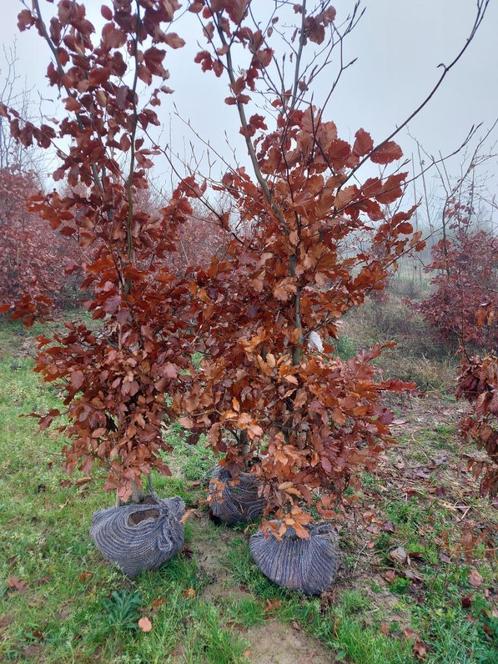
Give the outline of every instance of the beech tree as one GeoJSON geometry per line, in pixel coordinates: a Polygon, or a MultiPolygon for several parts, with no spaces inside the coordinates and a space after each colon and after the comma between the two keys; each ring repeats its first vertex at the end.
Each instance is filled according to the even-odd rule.
{"type": "MultiPolygon", "coordinates": [[[[91,250],[91,259],[84,267],[83,288],[92,291],[88,308],[94,318],[103,320],[103,328],[98,334],[80,322],[66,324],[66,333],[39,339],[39,352],[35,369],[48,381],[62,381],[65,386],[64,402],[71,423],[60,428],[72,441],[65,451],[69,470],[77,465],[87,472],[96,459],[108,468],[107,489],[116,489],[121,500],[140,498],[141,479],[153,470],[170,473],[160,453],[166,447],[162,439],[160,425],[167,407],[163,395],[177,376],[185,354],[180,311],[188,292],[165,265],[165,255],[175,250],[178,226],[193,212],[189,200],[202,192],[191,177],[181,180],[159,216],[141,210],[134,203],[148,186],[147,174],[157,151],[147,136],[149,128],[159,124],[155,109],[161,102],[161,96],[172,91],[164,83],[169,75],[163,64],[167,48],[182,48],[184,41],[168,29],[180,4],[174,0],[125,0],[102,6],[103,26],[99,36],[87,17],[84,3],[60,0],[56,8],[49,2],[50,18],[44,18],[39,0],[34,0],[31,9],[26,8],[18,15],[19,30],[36,29],[50,49],[52,58],[46,73],[50,84],[61,92],[66,113],[62,118],[36,126],[14,109],[0,105],[0,114],[9,121],[12,135],[24,145],[54,150],[60,162],[53,179],[67,183],[64,193],[38,194],[31,199],[31,209],[64,236],[77,236],[80,247],[91,250]],[[150,89],[147,97],[139,94],[139,85],[150,89]]],[[[40,420],[45,428],[61,413],[54,409],[40,420]]]]}
{"type": "Polygon", "coordinates": [[[497,255],[498,247],[498,240],[492,233],[481,230],[473,230],[465,225],[456,229],[453,237],[441,240],[432,249],[432,261],[427,269],[432,274],[431,283],[433,290],[429,297],[417,307],[429,324],[436,328],[440,336],[456,345],[468,343],[487,348],[494,348],[498,339],[498,328],[494,322],[486,326],[479,325],[478,319],[482,305],[495,310],[498,303],[497,255]]]}
{"type": "MultiPolygon", "coordinates": [[[[230,90],[225,101],[237,114],[254,176],[241,167],[231,169],[212,187],[230,201],[229,209],[218,213],[205,198],[207,182],[191,175],[180,180],[159,216],[140,204],[148,187],[147,175],[161,149],[150,137],[151,128],[160,124],[155,109],[172,89],[164,85],[166,48],[182,48],[184,39],[168,29],[180,5],[176,0],[116,0],[100,9],[105,23],[97,36],[82,3],[71,0],[47,1],[51,19],[45,19],[38,0],[19,14],[19,29],[35,29],[51,49],[48,82],[62,93],[65,111],[62,118],[36,125],[3,103],[0,110],[17,141],[55,151],[60,163],[53,178],[66,183],[66,189],[32,197],[31,209],[63,235],[74,238],[92,256],[84,266],[83,288],[91,292],[88,309],[103,325],[98,333],[80,322],[67,324],[65,333],[41,339],[36,369],[47,381],[63,381],[69,425],[59,428],[71,439],[66,451],[68,467],[88,470],[96,459],[108,468],[107,489],[116,489],[121,500],[139,500],[142,479],[153,471],[170,472],[160,452],[167,450],[159,427],[165,415],[178,416],[185,426],[207,431],[212,444],[234,476],[246,467],[262,480],[267,512],[278,519],[278,532],[292,525],[300,537],[307,537],[308,510],[321,490],[318,511],[328,517],[332,501],[363,467],[371,468],[390,437],[390,414],[381,402],[381,393],[408,387],[398,381],[380,380],[371,362],[382,350],[379,346],[344,363],[334,355],[330,339],[337,335],[337,320],[369,294],[383,287],[388,272],[403,252],[423,245],[410,223],[411,210],[390,215],[385,206],[400,200],[408,176],[398,168],[389,174],[385,167],[400,160],[403,152],[392,139],[427,103],[469,46],[484,16],[489,0],[479,0],[473,32],[456,58],[444,68],[429,96],[389,137],[376,144],[365,130],[359,129],[352,144],[340,138],[335,124],[326,118],[326,106],[347,64],[341,58],[343,42],[362,14],[357,3],[341,28],[336,25],[335,11],[327,1],[310,10],[306,1],[291,6],[297,25],[289,30],[278,22],[279,11],[289,12],[288,2],[273,2],[268,23],[261,27],[253,18],[251,0],[199,0],[188,5],[202,23],[207,47],[195,57],[205,72],[225,77],[230,90]],[[177,253],[180,228],[192,217],[191,199],[201,200],[230,240],[208,265],[180,273],[167,262],[177,253]],[[313,101],[312,90],[334,55],[339,54],[340,70],[320,107],[313,101]],[[193,375],[189,359],[198,342],[206,355],[201,373],[193,375]],[[270,42],[278,36],[292,56],[279,60],[270,42]],[[369,161],[382,169],[378,177],[362,178],[360,169],[369,161]],[[359,237],[370,240],[367,249],[353,250],[359,237]],[[233,442],[221,435],[225,429],[233,433],[233,442]],[[165,391],[174,396],[170,407],[164,397],[165,391]]],[[[47,427],[60,413],[54,409],[40,420],[47,427]]],[[[31,311],[28,293],[17,311],[31,311]]]]}
{"type": "MultiPolygon", "coordinates": [[[[379,346],[344,363],[333,354],[329,339],[337,337],[337,322],[350,308],[361,304],[369,291],[382,288],[390,266],[408,247],[421,247],[420,234],[414,234],[409,220],[413,210],[387,217],[384,206],[400,199],[408,174],[404,172],[368,179],[360,185],[353,182],[354,175],[366,160],[385,166],[402,158],[401,148],[390,139],[376,147],[368,132],[360,128],[352,145],[340,138],[335,124],[325,119],[324,110],[316,108],[306,95],[322,62],[313,57],[311,66],[303,66],[303,55],[309,42],[320,45],[329,59],[336,12],[331,6],[308,12],[305,2],[293,6],[299,21],[294,33],[295,64],[290,83],[285,80],[269,42],[278,18],[274,14],[264,32],[251,24],[250,2],[195,2],[189,9],[200,14],[210,50],[201,51],[196,58],[204,70],[226,78],[231,92],[224,102],[237,110],[255,178],[241,168],[227,172],[218,188],[231,196],[240,218],[253,222],[250,237],[232,239],[226,260],[213,260],[208,271],[198,273],[196,296],[204,306],[197,325],[210,331],[201,381],[194,383],[188,395],[179,396],[176,406],[190,415],[181,421],[188,427],[207,429],[212,447],[224,455],[224,463],[234,477],[247,468],[262,480],[267,512],[277,519],[267,523],[281,534],[291,525],[301,537],[308,537],[309,511],[317,489],[324,489],[317,510],[330,517],[331,495],[338,496],[361,467],[371,468],[389,438],[390,414],[381,403],[381,392],[409,387],[397,381],[378,381],[371,361],[382,351],[379,346]],[[369,251],[345,252],[342,247],[354,236],[370,237],[369,251]],[[254,100],[263,98],[276,117],[248,111],[254,100]],[[324,354],[309,346],[311,334],[319,332],[324,341],[324,354]],[[242,60],[239,49],[247,58],[239,74],[233,63],[242,60]],[[234,440],[227,441],[222,432],[230,430],[234,440]]],[[[352,14],[340,40],[354,27],[358,16],[352,14]]]]}
{"type": "MultiPolygon", "coordinates": [[[[194,382],[188,394],[176,395],[176,409],[189,414],[180,421],[187,427],[208,432],[211,446],[225,457],[223,463],[235,479],[242,470],[249,470],[261,480],[268,519],[264,526],[280,536],[291,526],[301,538],[308,538],[309,509],[315,502],[319,513],[330,518],[332,503],[350,482],[357,484],[361,467],[371,469],[390,438],[389,426],[392,417],[380,398],[384,392],[410,388],[401,382],[380,379],[371,361],[383,350],[378,346],[344,363],[335,355],[330,340],[337,337],[337,321],[350,309],[361,304],[369,292],[383,289],[390,268],[405,251],[424,247],[419,233],[414,233],[410,220],[414,208],[390,214],[386,206],[400,201],[409,175],[398,166],[390,174],[386,168],[402,158],[402,150],[392,139],[398,131],[376,145],[366,130],[358,129],[353,144],[340,138],[336,125],[325,117],[327,104],[347,64],[343,59],[343,43],[360,16],[358,3],[339,29],[334,8],[326,1],[311,9],[306,1],[291,5],[297,24],[291,24],[286,3],[272,3],[267,22],[256,21],[251,0],[197,0],[188,7],[201,21],[207,47],[195,56],[203,71],[226,79],[229,92],[224,102],[236,111],[254,175],[242,167],[229,170],[216,188],[231,197],[239,218],[250,222],[252,234],[232,239],[225,259],[215,259],[208,270],[198,272],[194,292],[203,310],[197,318],[199,329],[206,331],[206,355],[200,380],[194,382]],[[336,52],[341,64],[338,75],[319,109],[313,101],[313,88],[336,52]],[[381,175],[360,181],[360,168],[369,161],[381,167],[381,175]],[[272,44],[276,37],[288,47],[282,59],[272,44]],[[359,236],[368,249],[354,250],[359,236]],[[323,341],[323,350],[316,342],[317,332],[323,341]]],[[[477,26],[482,20],[480,5],[477,26]]]]}
{"type": "Polygon", "coordinates": [[[476,445],[487,453],[488,459],[476,458],[471,455],[467,455],[468,463],[475,477],[481,476],[481,494],[496,498],[498,494],[498,357],[493,352],[483,357],[463,358],[460,374],[458,378],[457,397],[466,399],[472,406],[471,413],[463,417],[460,423],[460,431],[464,439],[476,445]]]}
{"type": "MultiPolygon", "coordinates": [[[[486,198],[486,181],[480,174],[484,165],[496,156],[493,151],[483,148],[496,127],[496,121],[478,142],[468,158],[463,160],[458,177],[451,179],[446,168],[437,166],[441,186],[445,194],[440,219],[440,228],[436,229],[441,236],[432,249],[432,260],[426,269],[431,278],[431,292],[417,307],[428,323],[434,327],[442,338],[462,347],[468,344],[493,349],[498,339],[498,328],[491,316],[487,316],[487,325],[482,324],[487,311],[494,311],[498,304],[498,263],[496,257],[498,241],[486,222],[489,218],[490,205],[486,198]]],[[[429,214],[429,204],[426,199],[429,223],[433,222],[429,214]]]]}
{"type": "MultiPolygon", "coordinates": [[[[38,185],[33,175],[21,171],[15,167],[0,169],[0,303],[6,303],[2,310],[8,311],[12,303],[24,303],[20,308],[25,324],[32,323],[36,314],[48,309],[51,299],[61,306],[70,295],[66,287],[68,278],[65,271],[80,263],[82,258],[76,242],[52,231],[38,215],[30,212],[28,208],[29,196],[38,190],[38,185]]],[[[21,312],[12,310],[12,316],[17,317],[21,312]]]]}

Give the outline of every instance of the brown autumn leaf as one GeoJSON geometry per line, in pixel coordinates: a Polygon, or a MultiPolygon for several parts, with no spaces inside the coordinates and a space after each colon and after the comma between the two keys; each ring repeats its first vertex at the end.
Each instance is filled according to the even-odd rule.
{"type": "Polygon", "coordinates": [[[176,49],[181,48],[185,45],[185,41],[176,33],[166,33],[164,40],[171,48],[176,49]]]}
{"type": "Polygon", "coordinates": [[[85,380],[83,372],[80,370],[78,370],[71,373],[71,383],[74,389],[77,390],[81,388],[85,380]]]}
{"type": "Polygon", "coordinates": [[[151,604],[151,609],[152,611],[156,611],[161,607],[166,604],[166,599],[161,597],[154,599],[151,604]]]}
{"type": "Polygon", "coordinates": [[[270,613],[280,608],[282,604],[281,600],[277,599],[272,599],[274,600],[267,599],[265,603],[265,607],[264,609],[265,613],[270,613]]]}
{"type": "Polygon", "coordinates": [[[88,476],[84,476],[84,477],[79,478],[74,482],[75,486],[80,487],[85,485],[92,481],[92,477],[88,476]]]}
{"type": "Polygon", "coordinates": [[[388,141],[375,148],[370,157],[371,161],[374,163],[385,165],[397,160],[403,156],[401,149],[394,141],[388,141]]]}
{"type": "Polygon", "coordinates": [[[52,580],[52,577],[48,575],[41,577],[34,581],[33,585],[38,587],[44,585],[48,583],[52,580]]]}
{"type": "Polygon", "coordinates": [[[374,146],[373,141],[369,133],[363,129],[359,129],[355,135],[355,141],[353,147],[353,151],[355,155],[361,157],[367,154],[372,150],[374,146]]]}
{"type": "Polygon", "coordinates": [[[408,555],[406,551],[402,546],[399,546],[389,552],[389,558],[393,561],[402,565],[406,563],[408,559],[408,555]]]}
{"type": "Polygon", "coordinates": [[[417,639],[414,644],[413,647],[413,653],[415,654],[416,658],[420,660],[424,660],[426,658],[427,654],[427,647],[421,640],[417,639]]]}
{"type": "Polygon", "coordinates": [[[150,619],[148,617],[144,616],[144,617],[140,618],[138,622],[138,625],[141,631],[147,633],[151,631],[152,629],[152,623],[150,619]]]}
{"type": "Polygon", "coordinates": [[[183,524],[185,524],[190,517],[195,514],[196,514],[196,510],[194,509],[190,509],[186,511],[185,512],[179,521],[183,524]]]}
{"type": "Polygon", "coordinates": [[[423,576],[419,574],[411,569],[406,569],[404,572],[404,576],[409,579],[415,583],[422,583],[423,581],[423,576]]]}
{"type": "Polygon", "coordinates": [[[382,621],[379,628],[381,633],[387,636],[390,632],[390,627],[388,623],[384,621],[382,621]]]}
{"type": "Polygon", "coordinates": [[[13,621],[13,616],[8,614],[4,614],[0,616],[0,636],[1,636],[5,628],[11,625],[13,621]]]}
{"type": "Polygon", "coordinates": [[[384,532],[393,533],[395,532],[395,525],[390,521],[385,521],[382,525],[382,529],[384,532]]]}
{"type": "Polygon", "coordinates": [[[483,581],[483,579],[480,573],[474,568],[472,568],[469,574],[469,582],[473,587],[477,588],[481,586],[483,581]]]}
{"type": "Polygon", "coordinates": [[[28,587],[27,583],[16,576],[8,576],[6,583],[8,589],[14,591],[20,592],[24,592],[28,587]]]}
{"type": "Polygon", "coordinates": [[[188,599],[194,599],[196,596],[196,592],[194,588],[191,587],[183,591],[183,596],[188,599]]]}

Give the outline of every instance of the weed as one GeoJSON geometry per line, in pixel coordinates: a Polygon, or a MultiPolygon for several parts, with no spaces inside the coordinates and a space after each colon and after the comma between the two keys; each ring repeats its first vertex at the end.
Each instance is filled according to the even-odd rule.
{"type": "Polygon", "coordinates": [[[357,349],[356,345],[352,339],[346,335],[342,335],[335,342],[335,348],[336,352],[340,359],[345,360],[349,360],[357,354],[357,349]]]}
{"type": "Polygon", "coordinates": [[[113,591],[111,597],[103,600],[102,623],[107,625],[110,630],[135,630],[138,628],[139,610],[142,603],[142,598],[139,592],[133,591],[122,590],[120,591],[113,591]]]}

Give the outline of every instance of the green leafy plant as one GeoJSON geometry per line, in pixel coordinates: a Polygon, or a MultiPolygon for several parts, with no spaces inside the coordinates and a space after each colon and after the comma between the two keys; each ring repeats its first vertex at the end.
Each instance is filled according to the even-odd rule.
{"type": "Polygon", "coordinates": [[[136,591],[119,590],[112,593],[110,598],[104,599],[102,603],[104,611],[103,617],[107,627],[117,630],[138,630],[138,621],[140,617],[140,608],[142,604],[142,597],[140,593],[136,591]]]}

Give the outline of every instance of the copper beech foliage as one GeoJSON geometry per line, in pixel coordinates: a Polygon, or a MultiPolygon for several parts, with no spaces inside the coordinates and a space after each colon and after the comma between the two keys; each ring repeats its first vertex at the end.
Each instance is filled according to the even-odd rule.
{"type": "Polygon", "coordinates": [[[274,517],[265,525],[280,534],[291,525],[300,537],[308,537],[309,509],[318,498],[317,509],[325,517],[332,516],[332,502],[351,481],[357,482],[360,468],[371,469],[390,438],[391,413],[382,405],[381,393],[409,387],[401,382],[378,380],[371,362],[383,350],[379,346],[346,362],[335,356],[329,339],[338,337],[338,320],[350,309],[363,303],[368,293],[382,288],[391,265],[405,250],[424,246],[409,221],[413,211],[389,213],[385,205],[396,203],[402,195],[407,173],[382,174],[359,183],[352,179],[357,168],[367,160],[385,167],[403,156],[398,145],[390,140],[375,148],[371,136],[360,128],[352,145],[339,137],[335,124],[307,100],[308,82],[298,67],[307,44],[322,44],[336,16],[332,6],[308,13],[305,3],[293,5],[299,21],[290,40],[294,45],[295,67],[291,84],[273,84],[272,77],[278,68],[271,42],[276,15],[264,33],[252,22],[247,1],[208,0],[191,3],[190,8],[202,20],[206,46],[195,58],[204,71],[226,79],[230,91],[224,102],[237,111],[254,174],[242,167],[228,171],[217,188],[230,198],[238,218],[250,222],[252,233],[232,240],[225,258],[213,260],[208,270],[199,271],[191,292],[198,306],[197,325],[205,340],[205,357],[201,372],[187,393],[175,395],[175,409],[186,414],[180,421],[188,428],[208,432],[209,440],[233,475],[248,469],[262,479],[267,514],[274,517]],[[309,339],[313,331],[325,341],[324,353],[312,350],[309,339]],[[367,250],[355,249],[357,239],[370,242],[367,250]],[[260,114],[264,102],[268,113],[260,114]]]}
{"type": "Polygon", "coordinates": [[[493,353],[482,358],[476,357],[465,359],[462,363],[461,373],[458,379],[457,397],[466,399],[473,406],[473,412],[460,421],[460,430],[465,439],[487,452],[489,460],[475,459],[470,457],[469,462],[475,477],[481,476],[481,493],[493,497],[498,496],[498,357],[493,353]]]}
{"type": "MultiPolygon", "coordinates": [[[[209,265],[187,270],[164,267],[178,250],[179,230],[192,213],[191,198],[203,198],[205,187],[189,177],[182,180],[159,216],[134,204],[147,187],[147,174],[157,150],[145,141],[149,126],[160,123],[154,110],[166,88],[165,49],[183,46],[183,39],[167,30],[179,5],[175,0],[117,0],[101,9],[106,23],[97,37],[81,3],[61,0],[49,21],[43,22],[38,1],[18,16],[21,30],[35,28],[48,43],[54,56],[47,73],[51,84],[63,92],[67,114],[57,121],[38,126],[25,122],[14,110],[0,107],[19,141],[48,148],[63,141],[55,177],[68,181],[70,193],[39,195],[31,207],[63,235],[76,234],[82,247],[93,249],[82,286],[93,292],[88,308],[105,326],[97,333],[81,323],[67,324],[67,333],[41,340],[36,370],[47,380],[64,380],[70,424],[64,429],[72,442],[66,451],[69,468],[80,465],[86,472],[96,458],[109,467],[107,486],[127,500],[151,469],[169,472],[159,452],[165,449],[159,426],[169,408],[186,428],[207,432],[211,444],[234,474],[247,469],[261,477],[271,527],[281,533],[291,525],[300,537],[308,537],[309,508],[318,498],[317,509],[323,516],[332,516],[332,502],[363,468],[372,468],[389,439],[392,416],[380,400],[383,392],[408,388],[403,382],[380,380],[371,361],[383,350],[378,346],[344,363],[335,355],[330,340],[338,335],[338,321],[348,310],[363,303],[369,293],[381,289],[398,255],[423,244],[410,223],[411,211],[397,211],[408,173],[384,168],[401,158],[401,149],[391,139],[376,146],[367,131],[359,129],[352,144],[340,138],[336,127],[310,100],[308,91],[314,77],[299,67],[306,47],[327,43],[334,29],[335,11],[327,2],[310,12],[303,1],[292,8],[298,23],[287,45],[294,51],[292,81],[285,83],[271,45],[277,14],[263,31],[252,22],[249,0],[199,0],[188,5],[203,25],[206,47],[195,58],[204,71],[226,79],[229,91],[225,102],[237,112],[254,174],[241,167],[230,169],[214,187],[230,202],[231,212],[213,216],[227,235],[209,265]],[[368,161],[380,167],[379,175],[358,182],[357,170],[368,161]],[[205,352],[201,371],[193,374],[188,358],[199,347],[205,352]],[[138,81],[152,88],[149,103],[142,107],[137,95],[138,81]],[[312,332],[321,334],[325,353],[311,349],[312,332]],[[172,396],[172,407],[166,407],[165,391],[172,396]],[[240,235],[232,230],[241,224],[246,230],[240,235]]],[[[40,423],[47,427],[58,413],[52,410],[40,423]]]]}
{"type": "MultiPolygon", "coordinates": [[[[31,209],[64,236],[76,236],[81,247],[91,251],[91,260],[86,264],[82,288],[93,292],[88,307],[94,318],[103,320],[103,328],[96,333],[82,323],[68,324],[66,332],[51,339],[40,337],[36,370],[48,381],[62,380],[65,386],[65,401],[70,423],[62,427],[71,442],[66,451],[68,468],[78,465],[87,471],[96,459],[108,466],[107,489],[117,489],[121,499],[136,498],[142,476],[154,469],[170,472],[159,453],[165,446],[159,429],[166,410],[164,395],[181,370],[186,342],[180,312],[189,292],[165,266],[165,256],[176,249],[177,229],[192,212],[189,199],[202,193],[192,177],[181,181],[159,215],[144,211],[134,203],[147,188],[147,173],[153,164],[154,146],[146,141],[149,128],[160,124],[154,109],[161,103],[161,95],[172,91],[164,84],[169,75],[163,64],[168,49],[183,47],[183,39],[168,29],[180,4],[175,0],[120,0],[102,7],[103,26],[99,35],[87,17],[84,3],[62,0],[55,5],[34,0],[32,10],[24,9],[17,18],[20,30],[35,29],[47,43],[53,56],[46,73],[51,85],[61,92],[66,112],[62,117],[38,126],[24,120],[15,110],[0,106],[0,113],[9,120],[12,134],[23,144],[55,149],[60,163],[53,178],[66,181],[65,193],[40,194],[31,200],[31,209]],[[149,94],[138,97],[138,85],[149,87],[149,94]]],[[[59,413],[53,410],[40,420],[47,427],[59,413]]]]}
{"type": "Polygon", "coordinates": [[[22,317],[25,324],[31,324],[35,316],[46,312],[50,304],[50,299],[56,299],[56,304],[64,305],[62,298],[68,278],[64,271],[71,268],[76,263],[81,263],[81,254],[76,242],[50,231],[44,221],[37,215],[30,212],[27,207],[27,199],[39,189],[34,176],[15,167],[0,169],[0,303],[4,303],[0,311],[8,311],[13,303],[18,303],[17,311],[13,306],[12,317],[22,317]]]}
{"type": "Polygon", "coordinates": [[[495,317],[498,304],[497,289],[496,255],[498,250],[497,239],[489,232],[473,229],[471,220],[473,211],[470,205],[452,199],[446,207],[445,230],[443,239],[433,248],[433,260],[428,269],[433,275],[431,282],[434,287],[430,297],[418,306],[426,320],[436,328],[443,338],[459,342],[462,359],[456,394],[470,403],[473,411],[460,420],[460,432],[463,438],[487,452],[489,460],[477,459],[468,454],[468,461],[474,475],[481,478],[481,495],[497,496],[498,491],[498,359],[493,351],[483,357],[469,357],[465,348],[466,344],[473,344],[492,351],[498,341],[498,330],[495,317]]]}
{"type": "Polygon", "coordinates": [[[496,257],[498,252],[498,240],[492,233],[474,228],[472,222],[472,208],[453,199],[447,206],[445,221],[448,232],[432,249],[432,263],[427,267],[433,288],[428,298],[417,306],[429,324],[433,326],[443,339],[463,344],[468,343],[491,349],[495,347],[498,340],[498,327],[492,313],[498,306],[498,278],[496,257]]]}

